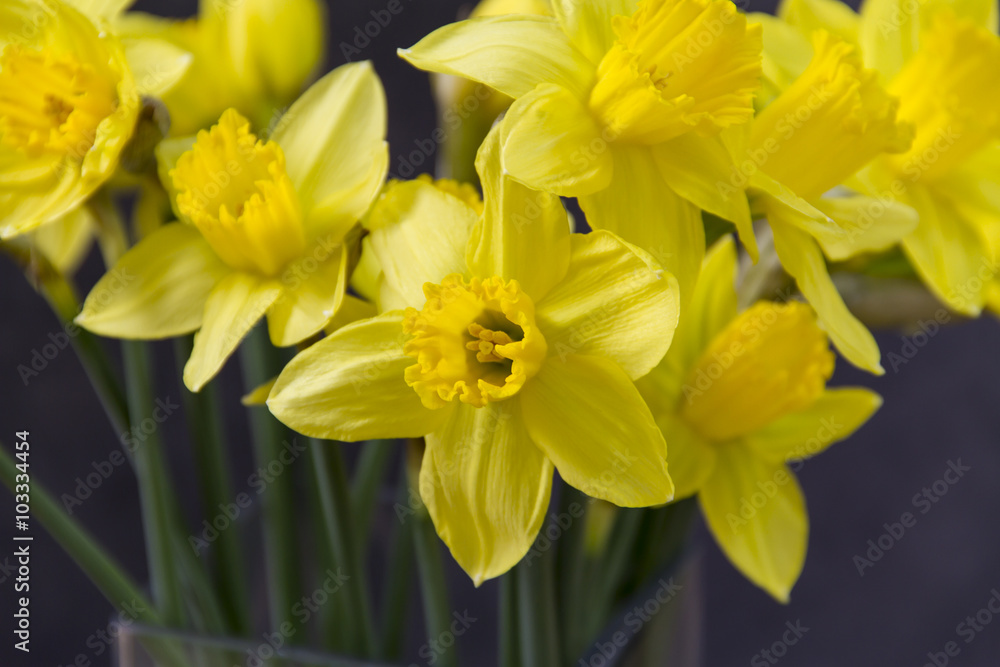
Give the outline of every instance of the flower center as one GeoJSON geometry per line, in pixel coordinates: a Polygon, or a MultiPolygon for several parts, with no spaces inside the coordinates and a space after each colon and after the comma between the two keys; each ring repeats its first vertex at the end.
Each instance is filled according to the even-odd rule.
{"type": "Polygon", "coordinates": [[[762,34],[760,25],[747,26],[746,19],[729,0],[643,0],[633,17],[615,17],[613,26],[618,39],[599,66],[597,83],[591,94],[590,107],[597,117],[624,140],[646,144],[662,143],[691,131],[710,136],[728,126],[749,121],[753,115],[753,99],[761,77],[762,34]]]}
{"type": "Polygon", "coordinates": [[[407,309],[403,326],[404,332],[412,337],[404,346],[405,353],[418,361],[405,371],[406,382],[419,394],[425,406],[433,409],[443,407],[456,399],[477,407],[509,398],[517,393],[528,379],[537,373],[547,353],[547,343],[535,323],[534,304],[515,281],[506,281],[497,277],[467,281],[458,275],[450,275],[439,284],[428,283],[424,287],[426,302],[422,310],[407,309]]]}
{"type": "Polygon", "coordinates": [[[93,67],[79,63],[70,57],[56,57],[48,53],[26,49],[16,44],[8,44],[0,57],[0,132],[5,145],[35,157],[45,154],[72,155],[82,160],[95,143],[98,127],[102,121],[113,113],[117,105],[114,81],[98,74],[93,67]]]}
{"type": "Polygon", "coordinates": [[[192,149],[180,157],[171,175],[178,193],[177,202],[180,212],[194,223],[219,257],[233,269],[252,272],[267,276],[275,276],[292,260],[300,256],[306,245],[301,208],[295,188],[286,170],[284,153],[276,143],[260,141],[250,130],[250,122],[231,109],[223,114],[218,124],[207,131],[200,132],[192,149]]]}
{"type": "Polygon", "coordinates": [[[841,183],[883,152],[899,153],[908,150],[914,134],[909,124],[897,122],[898,99],[888,94],[877,81],[877,72],[864,68],[857,48],[834,37],[825,31],[814,33],[814,56],[807,69],[794,83],[754,119],[750,147],[751,155],[766,155],[766,163],[761,165],[765,172],[806,199],[818,197],[841,183]]]}
{"type": "Polygon", "coordinates": [[[681,416],[700,434],[714,442],[725,442],[751,433],[785,415],[804,409],[818,398],[833,370],[834,360],[826,334],[818,327],[811,307],[797,302],[782,304],[759,302],[737,317],[712,342],[689,373],[685,386],[681,416]]]}
{"type": "Polygon", "coordinates": [[[985,29],[945,12],[935,17],[932,27],[923,35],[920,48],[889,86],[889,91],[901,98],[899,117],[916,125],[916,136],[911,149],[907,153],[891,159],[891,165],[911,181],[921,177],[934,178],[945,174],[1000,136],[1000,38],[985,29]]]}

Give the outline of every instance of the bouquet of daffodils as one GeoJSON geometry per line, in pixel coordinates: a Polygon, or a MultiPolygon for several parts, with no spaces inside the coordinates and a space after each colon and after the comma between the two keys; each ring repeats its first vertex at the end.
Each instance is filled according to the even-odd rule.
{"type": "MultiPolygon", "coordinates": [[[[836,0],[785,0],[776,16],[741,12],[730,0],[485,0],[468,19],[441,27],[398,55],[430,76],[440,107],[438,173],[389,180],[386,93],[372,64],[357,61],[320,73],[327,6],[318,0],[202,0],[198,17],[180,22],[128,10],[129,0],[6,0],[0,8],[0,226],[3,248],[62,319],[114,426],[132,433],[154,407],[151,340],[175,340],[201,504],[211,518],[233,503],[230,456],[235,446],[250,448],[266,480],[258,540],[246,540],[244,518],[187,527],[181,518],[179,494],[155,431],[126,453],[139,481],[150,585],[139,585],[33,480],[29,508],[114,604],[140,599],[146,652],[160,665],[344,664],[343,657],[398,663],[411,657],[405,632],[416,624],[435,663],[456,666],[461,619],[452,615],[444,570],[448,553],[476,586],[500,578],[499,657],[502,665],[688,664],[677,648],[684,614],[641,614],[645,638],[610,631],[634,598],[668,604],[688,562],[691,523],[699,514],[730,563],[768,595],[786,602],[806,562],[808,517],[794,472],[802,462],[860,429],[882,403],[870,389],[827,386],[837,358],[875,375],[885,372],[871,326],[909,326],[927,311],[969,318],[1000,307],[1000,44],[995,0],[866,0],[859,13],[836,0]],[[226,442],[216,375],[239,355],[253,443],[226,442]],[[399,478],[385,560],[368,558],[379,496],[399,478]],[[73,273],[96,239],[107,273],[79,300],[73,273]],[[122,340],[123,369],[117,368],[96,336],[122,340]],[[412,577],[419,578],[423,613],[410,618],[412,577]],[[302,452],[301,475],[283,472],[302,452]],[[247,576],[253,562],[262,562],[263,579],[247,576]]],[[[2,479],[19,493],[26,471],[3,450],[2,479]]],[[[390,19],[406,6],[389,2],[390,19]]]]}

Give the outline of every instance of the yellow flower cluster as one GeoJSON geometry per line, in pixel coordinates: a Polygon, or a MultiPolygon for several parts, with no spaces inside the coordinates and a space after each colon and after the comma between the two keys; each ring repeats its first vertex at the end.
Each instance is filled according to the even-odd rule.
{"type": "Polygon", "coordinates": [[[200,18],[177,23],[124,11],[123,1],[9,0],[0,10],[0,226],[5,240],[57,224],[91,224],[87,200],[122,174],[152,96],[173,118],[143,178],[155,180],[173,215],[110,266],[106,281],[133,275],[125,286],[96,285],[77,322],[94,333],[128,339],[159,339],[197,332],[183,381],[194,392],[204,387],[262,318],[274,346],[300,349],[275,382],[255,394],[279,420],[307,436],[351,442],[380,438],[424,438],[418,490],[443,541],[477,584],[508,571],[527,554],[546,517],[555,472],[581,492],[621,507],[649,507],[696,495],[713,535],[737,569],[778,599],[786,600],[804,564],[808,527],[804,499],[787,462],[804,460],[854,432],[878,409],[881,398],[864,388],[827,389],[836,350],[856,367],[882,374],[876,339],[846,305],[829,270],[860,270],[899,257],[937,298],[959,313],[975,316],[998,299],[996,268],[1000,223],[1000,44],[994,0],[866,0],[859,14],[835,0],[786,0],[776,17],[741,13],[730,0],[565,0],[486,3],[471,19],[442,27],[399,55],[420,69],[436,73],[440,101],[477,83],[492,91],[476,139],[475,172],[452,163],[446,173],[473,173],[482,187],[426,177],[388,183],[387,108],[382,85],[369,62],[339,66],[298,95],[322,56],[322,7],[316,0],[203,2],[200,18]],[[738,251],[751,263],[767,257],[803,298],[762,299],[738,269],[738,251]],[[576,198],[592,231],[580,233],[561,198],[576,198]]]}

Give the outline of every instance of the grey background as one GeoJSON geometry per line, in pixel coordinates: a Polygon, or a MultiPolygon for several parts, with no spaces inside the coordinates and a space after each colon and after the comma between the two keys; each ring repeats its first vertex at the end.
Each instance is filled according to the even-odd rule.
{"type": "MultiPolygon", "coordinates": [[[[809,630],[779,661],[784,665],[838,666],[923,665],[950,640],[959,642],[961,653],[948,664],[983,667],[1000,664],[1000,617],[965,644],[955,626],[984,607],[994,589],[1000,590],[1000,417],[1000,326],[990,317],[945,329],[926,342],[909,362],[876,379],[841,364],[834,383],[867,385],[884,395],[885,407],[859,434],[805,465],[800,475],[811,515],[810,551],[804,572],[788,606],[779,605],[744,580],[725,560],[703,529],[699,528],[705,603],[703,634],[706,666],[771,665],[755,655],[781,638],[786,622],[799,622],[809,630]],[[917,513],[917,522],[862,578],[852,561],[906,511],[917,513]],[[972,468],[926,515],[914,509],[913,496],[940,479],[951,460],[972,468]]],[[[26,388],[15,370],[60,330],[57,321],[9,260],[0,259],[0,439],[10,448],[15,430],[31,431],[33,477],[57,495],[68,491],[119,445],[73,353],[65,350],[26,388]]],[[[32,577],[33,651],[28,661],[12,650],[11,580],[0,583],[0,665],[64,665],[83,653],[96,665],[110,665],[110,654],[97,655],[94,633],[104,628],[113,611],[69,558],[36,525],[32,577]]],[[[393,172],[418,140],[430,137],[436,125],[426,77],[395,58],[395,48],[410,45],[432,29],[453,19],[462,2],[403,0],[405,10],[361,54],[373,60],[388,92],[393,172]]],[[[77,512],[80,519],[139,581],[146,577],[135,482],[130,469],[118,469],[77,512]]],[[[453,606],[480,618],[458,644],[462,665],[494,665],[496,584],[490,582],[477,591],[452,563],[453,606]]],[[[227,398],[226,413],[233,439],[236,490],[252,470],[241,409],[238,371],[231,362],[222,376],[227,398]]],[[[188,520],[199,524],[183,417],[175,416],[162,425],[174,474],[188,503],[188,520]]],[[[329,66],[343,63],[339,45],[386,3],[338,1],[330,14],[329,66]]],[[[170,344],[157,346],[160,379],[157,396],[180,399],[170,344]]],[[[8,537],[13,511],[11,495],[0,490],[0,562],[13,551],[8,537]]],[[[139,1],[139,8],[178,15],[192,13],[195,2],[139,1]]],[[[905,341],[899,333],[881,332],[878,337],[884,354],[901,352],[905,341]]],[[[100,264],[92,257],[79,277],[84,289],[100,277],[100,264]]],[[[420,646],[421,624],[415,620],[409,643],[420,646]]]]}

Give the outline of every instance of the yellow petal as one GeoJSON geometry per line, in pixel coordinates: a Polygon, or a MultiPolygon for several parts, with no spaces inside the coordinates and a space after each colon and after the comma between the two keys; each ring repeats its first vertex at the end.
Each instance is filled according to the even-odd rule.
{"type": "Polygon", "coordinates": [[[904,0],[865,0],[861,8],[861,22],[859,27],[858,40],[865,58],[866,65],[881,72],[885,81],[891,80],[918,48],[920,32],[920,13],[919,4],[915,8],[906,4],[904,0]]]}
{"type": "Polygon", "coordinates": [[[857,42],[861,20],[850,6],[838,0],[785,0],[780,6],[778,15],[784,21],[798,29],[802,34],[809,35],[818,30],[825,30],[834,34],[848,42],[857,42]]]}
{"type": "Polygon", "coordinates": [[[306,255],[295,261],[285,270],[282,279],[284,289],[280,298],[272,306],[267,315],[269,331],[272,343],[276,346],[283,347],[294,345],[320,332],[326,324],[338,311],[343,301],[347,286],[347,271],[348,265],[347,246],[343,244],[333,245],[315,244],[307,251],[306,255]]]}
{"type": "Polygon", "coordinates": [[[503,167],[515,178],[531,187],[563,196],[580,196],[594,193],[608,186],[612,178],[613,166],[611,147],[614,137],[610,130],[603,130],[591,114],[571,92],[551,84],[542,84],[516,101],[509,110],[502,124],[503,167]]]}
{"type": "Polygon", "coordinates": [[[427,283],[438,283],[449,274],[466,274],[466,250],[474,227],[478,221],[478,213],[464,202],[424,180],[390,183],[365,222],[371,232],[367,239],[384,275],[384,283],[402,298],[404,304],[418,308],[422,307],[425,301],[423,286],[427,283]]]}
{"type": "Polygon", "coordinates": [[[193,62],[192,54],[167,41],[160,39],[133,38],[122,38],[126,57],[133,74],[138,92],[144,95],[161,96],[179,82],[184,76],[193,62]]]}
{"type": "Polygon", "coordinates": [[[862,426],[882,405],[882,398],[870,390],[859,388],[842,388],[825,391],[815,403],[803,410],[780,418],[745,439],[746,445],[757,455],[776,462],[805,459],[820,453],[833,444],[847,438],[862,426]]]}
{"type": "Polygon", "coordinates": [[[372,318],[378,316],[377,307],[373,304],[346,293],[343,302],[333,318],[324,326],[324,330],[328,335],[348,325],[358,321],[372,318]]]}
{"type": "Polygon", "coordinates": [[[345,232],[366,212],[382,186],[388,166],[388,153],[385,142],[387,127],[386,101],[382,85],[369,62],[344,65],[331,72],[307,90],[282,118],[272,138],[285,151],[288,173],[294,182],[306,216],[306,225],[313,234],[345,232]]]}
{"type": "Polygon", "coordinates": [[[549,503],[554,468],[527,435],[517,400],[477,408],[463,404],[457,406],[445,423],[426,439],[427,444],[420,472],[420,495],[442,540],[447,544],[454,558],[478,586],[487,580],[504,574],[520,561],[532,546],[542,525],[549,503]]]}
{"type": "Polygon", "coordinates": [[[179,138],[168,138],[159,143],[155,150],[157,161],[157,172],[160,182],[167,193],[174,214],[178,220],[186,220],[181,213],[177,204],[178,191],[169,172],[173,171],[182,155],[191,151],[196,142],[197,136],[188,136],[179,138]]]}
{"type": "Polygon", "coordinates": [[[625,240],[647,251],[677,278],[682,304],[686,304],[690,298],[700,270],[705,251],[705,233],[700,209],[666,187],[649,150],[645,147],[620,145],[613,148],[614,165],[613,180],[607,188],[597,193],[580,198],[580,205],[586,214],[588,224],[594,229],[606,230],[619,235],[625,240]]]}
{"type": "Polygon", "coordinates": [[[794,476],[783,463],[770,463],[756,456],[747,447],[737,444],[720,451],[714,471],[701,490],[699,500],[711,533],[732,564],[752,582],[765,590],[780,602],[787,603],[791,589],[797,580],[804,565],[808,534],[808,519],[802,493],[794,476]]]}
{"type": "Polygon", "coordinates": [[[625,507],[642,507],[662,504],[673,498],[673,486],[666,468],[666,443],[646,405],[628,377],[614,362],[600,357],[570,355],[563,361],[551,356],[538,375],[526,384],[522,392],[522,409],[531,438],[552,461],[565,481],[588,495],[625,507]]]}
{"type": "Polygon", "coordinates": [[[541,16],[515,15],[472,19],[442,27],[409,49],[400,50],[399,55],[419,69],[458,76],[483,83],[513,98],[522,97],[541,83],[551,83],[568,90],[581,100],[588,93],[594,77],[594,65],[573,46],[555,19],[541,16]]]}
{"type": "Polygon", "coordinates": [[[242,397],[241,404],[245,406],[260,406],[265,405],[268,398],[278,378],[274,378],[259,386],[249,393],[242,397]]]}
{"type": "Polygon", "coordinates": [[[633,379],[643,376],[660,362],[670,345],[678,321],[679,303],[677,281],[648,254],[609,232],[598,231],[585,235],[573,234],[571,259],[566,279],[556,286],[537,306],[538,323],[546,339],[549,357],[555,363],[566,363],[571,355],[596,355],[613,361],[633,379]]]}
{"type": "Polygon", "coordinates": [[[553,195],[529,189],[506,175],[501,162],[500,129],[496,126],[486,138],[477,157],[477,168],[484,191],[485,211],[481,222],[476,226],[468,247],[468,265],[474,274],[484,277],[497,276],[507,279],[516,279],[533,300],[540,301],[565,275],[570,262],[570,236],[569,219],[560,199],[553,195]]]}
{"type": "Polygon", "coordinates": [[[135,0],[68,0],[67,4],[70,4],[82,13],[94,19],[112,19],[127,9],[133,4],[135,0]]]}
{"type": "Polygon", "coordinates": [[[205,304],[216,285],[228,274],[228,270],[195,228],[181,223],[174,223],[162,227],[128,251],[91,291],[76,322],[89,330],[104,336],[132,339],[157,339],[182,335],[198,329],[202,324],[205,304]]]}
{"type": "Polygon", "coordinates": [[[610,50],[617,38],[611,20],[616,16],[630,16],[635,13],[639,0],[608,0],[592,2],[580,2],[576,0],[553,0],[553,7],[561,25],[574,44],[594,63],[599,63],[606,53],[610,50]]]}
{"type": "Polygon", "coordinates": [[[809,235],[792,225],[772,215],[771,222],[776,250],[783,267],[795,280],[802,293],[816,311],[820,321],[829,334],[833,343],[845,358],[854,365],[878,375],[885,374],[880,362],[880,353],[875,339],[865,326],[848,310],[831,279],[822,253],[817,243],[809,235]]]}
{"type": "Polygon", "coordinates": [[[692,135],[685,135],[654,148],[653,153],[662,176],[672,190],[701,209],[734,223],[751,256],[756,257],[757,251],[748,202],[743,190],[728,187],[734,169],[733,158],[719,139],[708,139],[692,135]]]}
{"type": "Polygon", "coordinates": [[[412,365],[414,360],[402,352],[406,337],[402,328],[402,312],[392,312],[346,326],[296,356],[283,370],[268,401],[268,407],[277,418],[295,430],[308,436],[341,441],[358,441],[379,438],[398,438],[421,437],[439,428],[449,413],[449,409],[429,410],[423,406],[419,397],[404,381],[404,369],[412,365]]]}
{"type": "Polygon", "coordinates": [[[279,282],[235,271],[219,282],[211,292],[205,305],[202,327],[195,336],[192,353],[185,366],[183,374],[184,383],[192,392],[197,392],[215,376],[246,335],[257,323],[281,294],[282,288],[279,282]]]}
{"type": "Polygon", "coordinates": [[[914,230],[918,222],[917,212],[909,206],[892,200],[862,196],[824,198],[813,202],[818,209],[835,221],[844,234],[838,239],[816,236],[825,254],[833,261],[841,261],[862,253],[880,252],[889,249],[914,230]]]}
{"type": "Polygon", "coordinates": [[[711,342],[737,315],[737,297],[735,286],[737,271],[737,253],[732,237],[727,236],[715,244],[708,252],[694,292],[683,308],[679,323],[669,350],[661,363],[648,375],[638,380],[637,385],[656,417],[674,412],[683,398],[684,384],[691,370],[711,342]]]}
{"type": "Polygon", "coordinates": [[[230,56],[236,76],[246,84],[252,82],[262,88],[268,96],[278,101],[294,99],[320,63],[323,52],[324,31],[327,21],[323,4],[315,0],[244,0],[234,3],[229,0],[220,7],[226,12],[226,24],[230,56]]]}
{"type": "Polygon", "coordinates": [[[764,209],[776,206],[787,210],[788,219],[812,235],[840,239],[843,235],[842,230],[827,216],[809,201],[805,200],[783,184],[775,180],[766,174],[758,171],[752,175],[749,181],[752,190],[751,194],[755,204],[760,205],[760,193],[764,194],[764,209]],[[769,198],[775,201],[765,201],[769,198]]]}
{"type": "Polygon", "coordinates": [[[747,16],[750,21],[761,25],[763,32],[763,60],[762,65],[764,77],[771,84],[764,99],[758,98],[757,104],[765,104],[786,88],[805,71],[812,57],[812,49],[808,36],[779,18],[764,13],[752,13],[747,16]]]}
{"type": "Polygon", "coordinates": [[[978,316],[982,309],[984,286],[997,274],[997,268],[988,256],[988,246],[980,234],[966,218],[958,213],[950,201],[933,190],[916,185],[910,185],[906,199],[919,214],[919,223],[913,232],[903,240],[903,247],[908,257],[923,280],[937,297],[951,308],[966,315],[978,316]]]}
{"type": "Polygon", "coordinates": [[[668,471],[675,485],[675,500],[690,497],[700,490],[713,472],[717,455],[717,448],[702,438],[681,419],[670,413],[657,416],[657,423],[665,437],[670,441],[667,462],[668,471]]]}
{"type": "Polygon", "coordinates": [[[81,206],[60,219],[40,227],[30,234],[30,242],[62,275],[69,275],[76,271],[92,245],[96,223],[88,207],[81,206]]]}
{"type": "Polygon", "coordinates": [[[72,168],[56,169],[54,179],[48,180],[40,187],[23,188],[14,182],[8,181],[0,191],[0,239],[6,240],[31,231],[46,223],[54,221],[83,204],[86,199],[97,187],[91,188],[83,184],[79,174],[72,168]]]}
{"type": "Polygon", "coordinates": [[[370,302],[376,302],[378,297],[383,277],[382,269],[372,249],[370,236],[366,236],[362,239],[361,248],[361,256],[350,278],[350,285],[354,292],[370,302]]]}

